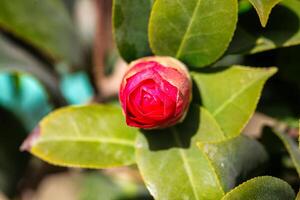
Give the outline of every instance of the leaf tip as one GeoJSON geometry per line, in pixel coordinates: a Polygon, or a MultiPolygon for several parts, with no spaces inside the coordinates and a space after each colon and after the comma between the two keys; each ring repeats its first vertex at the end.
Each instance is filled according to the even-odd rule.
{"type": "Polygon", "coordinates": [[[39,126],[35,128],[32,132],[24,141],[20,147],[20,151],[30,151],[32,147],[35,143],[40,135],[40,128],[39,126]]]}
{"type": "MultiPolygon", "coordinates": [[[[261,26],[264,28],[266,28],[266,24],[267,25],[269,19],[269,15],[266,16],[264,16],[260,14],[259,13],[259,18],[261,26]]],[[[269,14],[270,14],[271,10],[270,10],[269,14]]],[[[259,12],[258,10],[257,12],[259,12]]]]}
{"type": "Polygon", "coordinates": [[[270,67],[269,70],[270,74],[273,75],[277,73],[278,72],[278,68],[276,67],[270,67]]]}
{"type": "Polygon", "coordinates": [[[264,28],[266,28],[267,23],[267,19],[266,21],[261,21],[261,26],[264,28]]]}

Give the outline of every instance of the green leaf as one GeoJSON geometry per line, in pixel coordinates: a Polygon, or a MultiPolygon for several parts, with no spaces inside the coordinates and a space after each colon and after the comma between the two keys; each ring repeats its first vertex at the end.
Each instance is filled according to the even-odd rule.
{"type": "Polygon", "coordinates": [[[188,65],[194,67],[202,67],[210,64],[217,60],[224,52],[227,48],[232,37],[236,26],[238,9],[237,8],[237,0],[212,0],[208,1],[196,0],[156,0],[152,10],[149,25],[149,34],[150,46],[155,54],[160,55],[166,55],[175,57],[186,63],[188,65]]]}
{"type": "Polygon", "coordinates": [[[240,0],[238,1],[239,7],[239,14],[241,14],[249,11],[252,7],[251,2],[250,4],[249,0],[240,0]]]}
{"type": "Polygon", "coordinates": [[[81,56],[81,52],[79,42],[72,22],[63,4],[60,0],[45,0],[41,1],[31,0],[14,0],[13,4],[10,0],[1,0],[0,5],[0,27],[26,42],[32,45],[36,48],[42,51],[42,53],[51,59],[58,60],[63,60],[75,64],[79,64],[81,56]]]}
{"type": "Polygon", "coordinates": [[[217,176],[206,155],[196,147],[197,138],[207,137],[218,138],[218,136],[222,137],[222,133],[216,123],[210,117],[208,113],[196,105],[192,105],[184,123],[176,127],[169,129],[148,131],[138,135],[137,142],[136,158],[138,166],[148,189],[155,199],[220,199],[224,194],[217,176]]]}
{"type": "Polygon", "coordinates": [[[224,137],[222,132],[217,124],[205,109],[192,105],[187,117],[183,123],[169,129],[148,131],[144,131],[138,135],[137,142],[136,158],[138,166],[148,189],[155,199],[221,199],[227,190],[232,188],[237,182],[238,178],[260,165],[266,156],[264,150],[258,143],[246,138],[240,138],[221,143],[225,146],[225,151],[216,145],[210,144],[203,149],[199,149],[196,143],[204,138],[208,141],[217,138],[221,141],[224,137]],[[218,168],[223,167],[227,173],[219,174],[218,168]],[[211,152],[204,151],[209,147],[214,148],[211,152]],[[222,185],[228,180],[228,185],[222,185]],[[235,162],[236,166],[230,164],[235,162]],[[231,155],[237,156],[234,159],[231,155]],[[250,166],[249,159],[252,159],[250,166]],[[211,154],[221,154],[219,156],[211,154]]]}
{"type": "Polygon", "coordinates": [[[285,182],[282,180],[277,178],[266,176],[262,177],[258,177],[250,180],[240,185],[228,193],[221,199],[224,200],[237,200],[241,199],[246,200],[250,199],[261,200],[294,200],[295,196],[294,192],[290,185],[285,182]]]}
{"type": "Polygon", "coordinates": [[[244,136],[240,136],[233,139],[228,140],[217,143],[198,143],[199,148],[206,153],[212,164],[215,168],[215,170],[219,177],[223,177],[220,180],[223,187],[225,191],[228,191],[236,186],[237,181],[241,182],[245,180],[250,176],[254,175],[262,170],[258,167],[264,166],[268,159],[268,155],[263,146],[255,140],[252,140],[244,136]]]}
{"type": "Polygon", "coordinates": [[[272,14],[268,21],[268,25],[264,28],[260,27],[259,22],[255,21],[256,15],[255,11],[242,14],[239,18],[239,21],[235,35],[227,52],[228,54],[243,53],[251,54],[265,51],[275,49],[275,48],[286,47],[292,46],[300,44],[300,2],[297,0],[282,0],[277,6],[273,8],[272,14]]]}
{"type": "Polygon", "coordinates": [[[249,0],[254,7],[259,16],[260,20],[262,26],[265,27],[268,21],[269,16],[274,6],[278,4],[281,0],[249,0]]]}
{"type": "Polygon", "coordinates": [[[132,0],[113,0],[113,19],[114,35],[117,46],[122,57],[128,62],[132,61],[141,57],[147,56],[152,54],[149,46],[148,39],[148,22],[153,2],[153,0],[138,0],[140,1],[132,0]]]}
{"type": "Polygon", "coordinates": [[[29,138],[23,144],[22,149],[28,150],[36,156],[50,163],[63,166],[94,168],[105,168],[133,164],[135,161],[134,154],[135,150],[134,141],[136,137],[136,129],[130,128],[126,125],[120,108],[115,106],[103,105],[89,105],[91,106],[71,107],[65,108],[52,113],[41,121],[39,125],[29,138]]]}
{"type": "Polygon", "coordinates": [[[234,66],[229,68],[222,68],[212,69],[205,72],[204,73],[192,72],[192,76],[194,79],[196,84],[200,91],[203,105],[212,115],[219,125],[227,138],[239,135],[241,131],[254,112],[259,99],[263,86],[268,78],[269,78],[277,71],[276,68],[263,69],[257,68],[251,68],[239,66],[234,66]]]}

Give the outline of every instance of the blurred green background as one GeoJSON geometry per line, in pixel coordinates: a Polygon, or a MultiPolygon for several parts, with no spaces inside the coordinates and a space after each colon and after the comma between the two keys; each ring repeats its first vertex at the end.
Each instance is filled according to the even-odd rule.
{"type": "MultiPolygon", "coordinates": [[[[111,0],[0,0],[0,7],[0,176],[0,200],[9,199],[36,200],[105,200],[128,199],[151,199],[135,166],[106,170],[87,170],[62,168],[49,165],[24,152],[20,152],[19,148],[25,138],[45,115],[55,109],[64,106],[117,100],[118,79],[125,65],[118,55],[113,42],[111,28],[111,0]]],[[[278,66],[280,72],[267,84],[258,107],[259,111],[272,117],[283,121],[293,127],[297,127],[300,116],[300,47],[297,46],[250,55],[228,54],[214,66],[215,67],[234,64],[240,64],[252,66],[278,66]]],[[[278,167],[269,173],[287,181],[295,187],[299,187],[299,180],[291,163],[285,152],[280,151],[273,163],[278,167]]],[[[256,13],[247,1],[241,1],[239,25],[260,26],[256,13]]]]}

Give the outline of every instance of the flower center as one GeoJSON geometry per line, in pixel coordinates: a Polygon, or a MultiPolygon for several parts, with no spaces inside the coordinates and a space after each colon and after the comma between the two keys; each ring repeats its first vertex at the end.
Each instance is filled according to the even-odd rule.
{"type": "Polygon", "coordinates": [[[152,106],[157,104],[157,102],[155,98],[151,95],[148,93],[144,91],[143,92],[142,104],[143,108],[145,106],[152,106]]]}
{"type": "Polygon", "coordinates": [[[142,88],[141,91],[141,100],[140,104],[141,106],[142,112],[146,114],[148,113],[152,113],[156,111],[157,113],[155,114],[161,114],[162,112],[163,104],[155,95],[157,92],[158,94],[157,88],[149,87],[151,88],[142,88]]]}

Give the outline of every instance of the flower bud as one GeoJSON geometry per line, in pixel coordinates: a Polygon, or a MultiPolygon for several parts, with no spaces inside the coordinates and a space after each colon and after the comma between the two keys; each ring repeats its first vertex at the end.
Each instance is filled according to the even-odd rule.
{"type": "Polygon", "coordinates": [[[130,126],[146,129],[165,128],[174,125],[183,120],[188,109],[191,98],[192,82],[187,69],[183,63],[171,57],[146,57],[130,63],[129,68],[124,77],[120,89],[119,96],[123,111],[126,116],[126,123],[130,126]]]}

